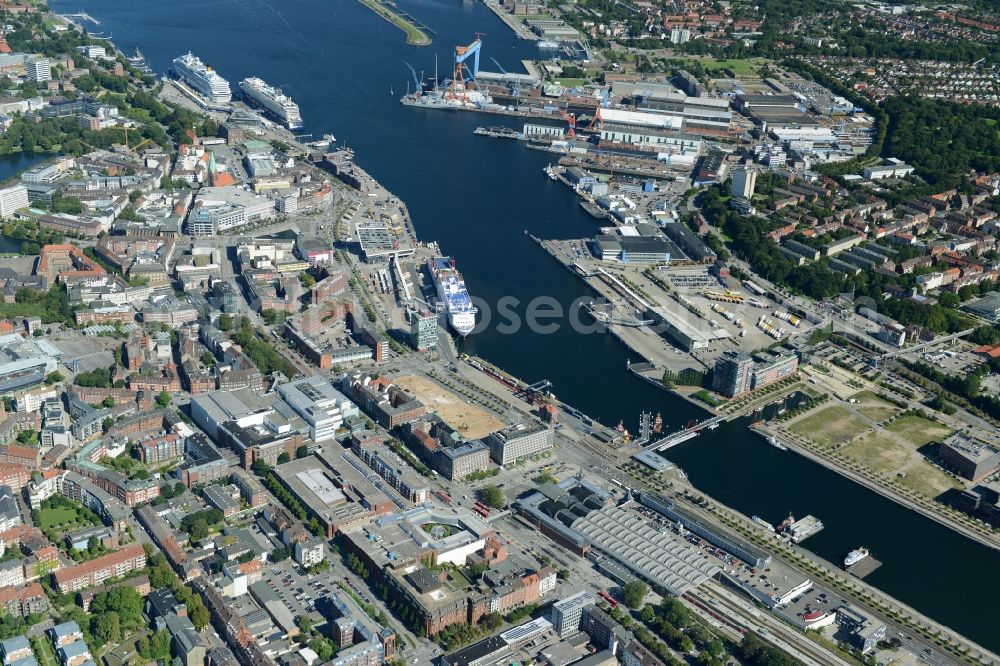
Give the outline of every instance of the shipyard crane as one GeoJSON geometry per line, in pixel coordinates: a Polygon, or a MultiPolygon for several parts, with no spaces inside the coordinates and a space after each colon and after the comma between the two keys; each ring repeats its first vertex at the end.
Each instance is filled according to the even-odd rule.
{"type": "Polygon", "coordinates": [[[454,81],[464,83],[466,80],[465,73],[469,74],[468,78],[475,82],[475,78],[478,74],[479,70],[479,61],[480,51],[482,44],[481,37],[482,33],[477,32],[475,40],[467,46],[463,46],[459,45],[455,47],[455,54],[454,81]],[[465,63],[471,57],[473,61],[471,71],[465,63]]]}
{"type": "Polygon", "coordinates": [[[420,78],[419,78],[415,69],[410,63],[404,61],[404,62],[411,72],[415,86],[414,94],[421,94],[423,91],[423,87],[420,78]]]}
{"type": "Polygon", "coordinates": [[[572,139],[576,137],[576,131],[575,133],[576,123],[576,115],[572,113],[568,111],[563,112],[563,119],[567,121],[568,126],[566,134],[566,138],[572,139]]]}

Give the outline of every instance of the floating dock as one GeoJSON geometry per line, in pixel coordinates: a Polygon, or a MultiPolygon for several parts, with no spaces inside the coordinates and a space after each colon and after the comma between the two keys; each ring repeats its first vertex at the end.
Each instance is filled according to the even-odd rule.
{"type": "Polygon", "coordinates": [[[852,566],[845,568],[848,573],[860,579],[869,575],[882,566],[882,562],[869,555],[852,566]]]}
{"type": "Polygon", "coordinates": [[[588,214],[597,219],[608,219],[608,212],[591,202],[586,200],[581,200],[580,205],[588,214]]]}
{"type": "Polygon", "coordinates": [[[816,534],[824,529],[823,522],[811,515],[808,515],[803,518],[794,522],[786,528],[785,532],[793,542],[799,543],[805,539],[816,534]]]}

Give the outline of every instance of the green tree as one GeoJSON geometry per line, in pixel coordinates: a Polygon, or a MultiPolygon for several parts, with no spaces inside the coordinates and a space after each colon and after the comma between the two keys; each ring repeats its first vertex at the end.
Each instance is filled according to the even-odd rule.
{"type": "Polygon", "coordinates": [[[325,663],[331,659],[334,653],[334,647],[331,641],[325,638],[315,638],[309,641],[308,645],[318,656],[320,661],[325,663]]]}
{"type": "Polygon", "coordinates": [[[642,606],[649,591],[648,587],[643,581],[635,580],[627,583],[622,587],[623,601],[630,608],[637,609],[642,606]]]}
{"type": "Polygon", "coordinates": [[[99,640],[102,644],[117,644],[121,639],[120,619],[119,615],[114,612],[107,612],[99,615],[94,618],[92,630],[95,638],[99,640]]]}
{"type": "Polygon", "coordinates": [[[277,457],[277,461],[278,465],[287,463],[290,461],[290,457],[287,452],[283,452],[277,457]]]}
{"type": "Polygon", "coordinates": [[[207,608],[201,600],[200,596],[195,595],[193,598],[198,600],[193,604],[193,608],[189,609],[189,613],[191,620],[194,625],[196,630],[200,630],[209,625],[211,620],[211,616],[207,608]]]}
{"type": "Polygon", "coordinates": [[[171,403],[172,399],[171,395],[165,390],[160,392],[156,399],[156,403],[159,407],[164,408],[168,406],[171,403]]]}
{"type": "Polygon", "coordinates": [[[65,377],[59,372],[57,371],[51,373],[47,375],[45,379],[45,383],[50,385],[58,383],[64,381],[65,377]]]}
{"type": "Polygon", "coordinates": [[[506,507],[506,499],[502,490],[494,485],[488,485],[478,491],[479,499],[492,508],[501,509],[506,507]]]}
{"type": "Polygon", "coordinates": [[[296,458],[298,459],[306,457],[309,455],[309,450],[307,445],[300,445],[296,450],[296,458]]]}

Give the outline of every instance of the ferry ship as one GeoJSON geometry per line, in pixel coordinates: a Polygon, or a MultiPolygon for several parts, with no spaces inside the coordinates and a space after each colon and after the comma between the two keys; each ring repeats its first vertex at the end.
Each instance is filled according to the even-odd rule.
{"type": "Polygon", "coordinates": [[[298,105],[289,97],[283,94],[281,90],[270,85],[258,77],[250,77],[241,81],[239,86],[244,98],[255,105],[263,108],[271,114],[289,130],[297,130],[302,128],[303,124],[298,105]]]}
{"type": "Polygon", "coordinates": [[[846,557],[844,561],[844,567],[847,568],[859,562],[869,556],[869,552],[865,547],[860,547],[851,551],[846,557]]]}
{"type": "Polygon", "coordinates": [[[435,257],[428,260],[427,265],[437,291],[438,298],[447,312],[449,324],[458,333],[464,337],[471,333],[475,326],[475,314],[477,310],[472,303],[461,274],[456,270],[454,260],[447,257],[435,257]]]}
{"type": "Polygon", "coordinates": [[[210,67],[206,65],[190,52],[173,60],[173,71],[177,78],[210,101],[217,104],[226,104],[232,101],[232,96],[229,82],[218,74],[210,67]]]}
{"type": "Polygon", "coordinates": [[[765,529],[771,532],[775,532],[775,528],[769,523],[765,520],[754,514],[751,519],[751,520],[765,529]]]}
{"type": "Polygon", "coordinates": [[[154,72],[148,65],[144,56],[140,50],[136,48],[133,56],[126,58],[127,62],[138,70],[142,75],[152,75],[154,72]]]}

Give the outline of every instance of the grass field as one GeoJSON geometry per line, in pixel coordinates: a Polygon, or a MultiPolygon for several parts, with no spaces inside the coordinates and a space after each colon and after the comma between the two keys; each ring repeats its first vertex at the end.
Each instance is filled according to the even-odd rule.
{"type": "Polygon", "coordinates": [[[852,396],[854,399],[858,400],[857,409],[863,414],[869,418],[877,422],[883,421],[900,412],[901,410],[893,404],[883,399],[870,391],[863,391],[852,396]]]}
{"type": "Polygon", "coordinates": [[[839,405],[832,405],[812,414],[790,426],[789,431],[809,439],[820,445],[828,447],[836,447],[848,442],[868,429],[868,425],[839,405]]]}
{"type": "Polygon", "coordinates": [[[917,416],[906,416],[881,429],[868,433],[841,448],[839,452],[875,472],[890,475],[896,475],[900,484],[929,498],[933,498],[950,489],[961,487],[959,483],[928,461],[917,449],[932,441],[936,441],[948,434],[950,430],[930,420],[917,416]]]}
{"type": "Polygon", "coordinates": [[[923,446],[929,443],[942,440],[951,434],[951,429],[928,419],[914,415],[907,415],[885,426],[887,431],[895,433],[909,441],[915,448],[923,446]]]}
{"type": "Polygon", "coordinates": [[[78,522],[80,518],[76,510],[72,508],[56,507],[58,508],[46,508],[38,509],[36,513],[37,515],[38,527],[44,531],[60,524],[78,522]]]}
{"type": "Polygon", "coordinates": [[[884,473],[897,470],[906,464],[910,459],[913,451],[904,443],[899,441],[896,437],[880,432],[870,432],[840,449],[841,453],[875,471],[884,473]]]}
{"type": "Polygon", "coordinates": [[[923,461],[922,465],[913,466],[905,470],[905,476],[899,479],[901,484],[927,497],[934,498],[946,491],[955,488],[962,488],[961,484],[956,481],[940,470],[923,461]]]}
{"type": "Polygon", "coordinates": [[[726,76],[723,71],[730,68],[737,77],[747,76],[756,74],[761,66],[768,61],[763,58],[735,59],[725,59],[721,60],[713,58],[700,58],[696,59],[686,58],[681,61],[684,66],[689,66],[693,63],[698,62],[707,73],[714,76],[726,76]]]}

